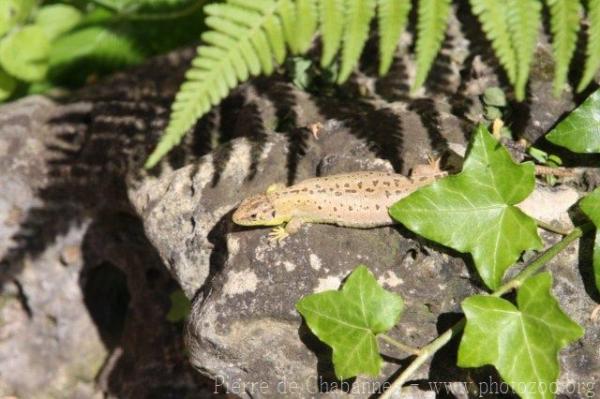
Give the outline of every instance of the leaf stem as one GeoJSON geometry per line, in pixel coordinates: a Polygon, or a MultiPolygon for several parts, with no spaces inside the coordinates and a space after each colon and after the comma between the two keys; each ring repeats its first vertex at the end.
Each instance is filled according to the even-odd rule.
{"type": "Polygon", "coordinates": [[[385,341],[401,350],[401,351],[412,354],[417,355],[421,354],[421,349],[412,347],[404,344],[396,340],[385,334],[382,333],[377,335],[377,337],[381,338],[385,341]]]}
{"type": "Polygon", "coordinates": [[[538,219],[536,219],[536,224],[541,228],[548,231],[561,235],[565,236],[569,234],[570,232],[566,230],[556,227],[555,227],[550,224],[545,222],[538,219]]]}
{"type": "Polygon", "coordinates": [[[396,390],[401,388],[401,387],[421,365],[454,337],[462,331],[465,325],[466,321],[463,317],[462,319],[441,335],[427,345],[420,349],[420,353],[399,376],[380,397],[380,399],[389,399],[396,390]]]}
{"type": "Polygon", "coordinates": [[[585,233],[593,229],[593,223],[587,223],[575,228],[559,242],[548,249],[533,261],[512,279],[500,287],[493,293],[490,295],[500,297],[511,290],[520,286],[526,279],[534,274],[546,264],[550,260],[567,247],[571,243],[581,237],[585,233]]]}
{"type": "MultiPolygon", "coordinates": [[[[575,228],[559,242],[548,249],[542,254],[527,266],[512,279],[500,287],[490,295],[499,297],[513,289],[518,287],[529,277],[539,271],[542,267],[570,244],[587,232],[592,230],[595,226],[591,223],[587,223],[575,228]]],[[[441,335],[422,348],[419,354],[380,397],[380,399],[389,399],[395,391],[399,389],[424,362],[463,330],[466,324],[466,320],[464,317],[441,335]]]]}

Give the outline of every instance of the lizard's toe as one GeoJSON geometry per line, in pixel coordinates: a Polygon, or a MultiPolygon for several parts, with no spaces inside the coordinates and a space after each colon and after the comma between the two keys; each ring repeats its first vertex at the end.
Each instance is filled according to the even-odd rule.
{"type": "Polygon", "coordinates": [[[289,236],[289,232],[288,234],[283,226],[279,226],[274,228],[273,229],[269,234],[269,240],[271,243],[275,243],[280,242],[289,236]]]}

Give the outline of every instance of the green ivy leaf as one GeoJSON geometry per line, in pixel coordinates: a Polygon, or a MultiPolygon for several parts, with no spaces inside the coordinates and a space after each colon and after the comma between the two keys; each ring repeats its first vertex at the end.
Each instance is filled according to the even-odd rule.
{"type": "Polygon", "coordinates": [[[13,77],[9,75],[0,67],[0,101],[7,99],[12,94],[15,89],[17,85],[17,81],[13,77]]]}
{"type": "Polygon", "coordinates": [[[570,150],[577,153],[596,153],[600,152],[600,88],[591,95],[552,130],[546,137],[551,142],[557,145],[565,147],[570,150]]]}
{"type": "Polygon", "coordinates": [[[401,297],[380,287],[371,272],[364,266],[358,266],[347,279],[341,291],[328,291],[307,296],[301,299],[296,305],[297,310],[301,313],[312,332],[321,340],[333,348],[333,361],[335,372],[338,378],[345,379],[361,374],[378,375],[382,361],[379,351],[376,335],[392,328],[397,322],[403,307],[403,302],[401,297]]]}
{"type": "Polygon", "coordinates": [[[40,8],[35,18],[35,24],[43,29],[49,40],[51,40],[72,29],[82,20],[82,14],[77,8],[64,4],[55,4],[46,6],[40,8]]]}
{"type": "Polygon", "coordinates": [[[564,347],[582,337],[584,330],[561,310],[558,303],[551,293],[552,279],[550,273],[543,273],[526,280],[518,291],[517,298],[517,306],[502,298],[480,295],[469,297],[463,301],[462,306],[466,316],[467,322],[458,351],[458,365],[462,367],[478,367],[489,364],[494,365],[503,379],[524,399],[553,398],[554,394],[549,388],[551,383],[555,382],[559,373],[558,353],[564,347]]]}
{"type": "Polygon", "coordinates": [[[590,219],[596,227],[596,233],[593,256],[593,267],[596,287],[600,292],[600,188],[596,188],[593,192],[582,199],[579,205],[581,209],[590,219]]]}
{"type": "Polygon", "coordinates": [[[534,189],[534,165],[529,162],[520,165],[513,162],[507,150],[492,137],[484,126],[480,125],[475,132],[462,172],[454,176],[449,176],[415,192],[392,206],[389,211],[392,217],[419,235],[462,252],[472,253],[475,265],[483,281],[491,288],[498,287],[506,270],[515,262],[524,250],[541,248],[542,244],[537,232],[535,221],[514,206],[524,200],[534,189]]]}
{"type": "Polygon", "coordinates": [[[50,49],[50,45],[45,33],[40,27],[34,26],[28,26],[15,32],[0,42],[0,63],[5,70],[10,74],[22,80],[31,82],[43,79],[45,76],[48,68],[47,59],[50,49]]]}

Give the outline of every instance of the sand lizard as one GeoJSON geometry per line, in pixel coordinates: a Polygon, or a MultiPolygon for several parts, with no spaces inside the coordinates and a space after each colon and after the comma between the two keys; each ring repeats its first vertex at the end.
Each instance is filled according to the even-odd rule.
{"type": "Polygon", "coordinates": [[[369,228],[395,224],[387,209],[396,202],[418,189],[448,174],[439,168],[439,159],[427,165],[421,165],[414,169],[410,177],[399,174],[373,171],[363,171],[308,179],[289,187],[278,184],[269,187],[266,193],[254,195],[243,200],[233,215],[233,221],[237,224],[245,226],[276,226],[269,236],[271,240],[282,240],[288,236],[297,232],[303,223],[323,223],[356,228],[369,228]]]}

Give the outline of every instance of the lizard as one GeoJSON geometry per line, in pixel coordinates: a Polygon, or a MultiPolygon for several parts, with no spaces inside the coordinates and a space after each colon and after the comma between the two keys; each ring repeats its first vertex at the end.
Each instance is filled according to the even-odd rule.
{"type": "Polygon", "coordinates": [[[363,171],[311,178],[288,187],[281,184],[271,185],[264,193],[253,195],[243,200],[234,213],[232,218],[234,223],[244,226],[275,226],[269,236],[270,241],[280,241],[297,232],[304,223],[321,223],[356,228],[370,228],[395,224],[387,209],[396,202],[412,193],[419,188],[427,185],[442,177],[446,176],[447,172],[440,170],[439,159],[430,161],[429,165],[420,165],[413,169],[409,177],[399,174],[376,171],[363,171]]]}

